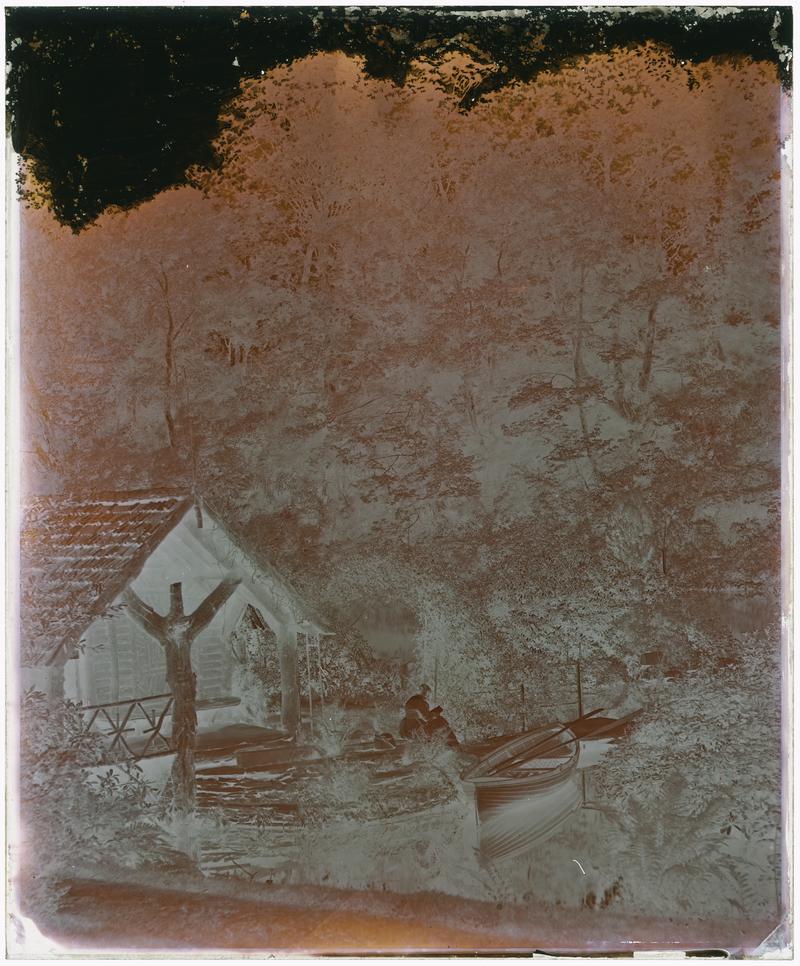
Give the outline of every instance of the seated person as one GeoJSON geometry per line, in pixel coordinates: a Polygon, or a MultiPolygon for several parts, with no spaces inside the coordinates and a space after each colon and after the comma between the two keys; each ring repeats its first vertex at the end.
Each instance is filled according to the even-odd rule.
{"type": "Polygon", "coordinates": [[[417,707],[426,717],[429,712],[429,698],[431,691],[430,687],[426,684],[422,684],[418,693],[409,698],[406,704],[407,708],[413,701],[413,706],[417,707]]]}
{"type": "Polygon", "coordinates": [[[402,721],[400,727],[400,736],[403,738],[409,738],[417,735],[426,733],[427,723],[427,717],[416,703],[414,697],[406,702],[405,711],[405,716],[402,721]]]}
{"type": "Polygon", "coordinates": [[[431,710],[426,725],[426,733],[431,736],[438,735],[444,736],[448,745],[452,747],[458,747],[459,743],[457,738],[446,719],[443,716],[441,706],[431,710]]]}
{"type": "Polygon", "coordinates": [[[406,713],[410,710],[416,711],[426,719],[430,713],[430,710],[427,701],[420,695],[414,695],[406,701],[404,706],[406,713]]]}

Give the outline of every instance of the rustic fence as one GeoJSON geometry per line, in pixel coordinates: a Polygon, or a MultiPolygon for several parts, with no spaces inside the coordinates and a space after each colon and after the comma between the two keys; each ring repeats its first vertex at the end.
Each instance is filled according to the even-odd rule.
{"type": "Polygon", "coordinates": [[[168,693],[87,706],[84,707],[84,731],[89,732],[94,729],[110,739],[109,750],[123,750],[135,760],[172,750],[170,738],[161,731],[173,705],[173,696],[168,693]],[[146,727],[140,730],[132,725],[132,721],[139,721],[143,716],[146,727]],[[145,741],[134,741],[130,736],[140,734],[145,741]]]}

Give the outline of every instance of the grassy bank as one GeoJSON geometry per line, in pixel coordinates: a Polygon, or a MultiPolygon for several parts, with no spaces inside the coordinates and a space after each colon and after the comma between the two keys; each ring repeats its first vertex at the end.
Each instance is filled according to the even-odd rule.
{"type": "Polygon", "coordinates": [[[348,891],[314,886],[271,886],[180,875],[164,876],[155,888],[150,874],[131,873],[122,881],[110,882],[100,874],[71,881],[61,903],[48,922],[36,922],[43,934],[63,947],[63,952],[96,951],[188,951],[212,954],[241,951],[330,953],[403,952],[466,952],[519,951],[572,952],[597,948],[598,936],[603,935],[602,950],[619,952],[634,949],[725,949],[734,954],[751,952],[775,926],[767,922],[712,921],[688,918],[660,919],[629,916],[611,911],[569,910],[541,903],[511,904],[478,902],[430,892],[401,895],[385,892],[348,891]]]}

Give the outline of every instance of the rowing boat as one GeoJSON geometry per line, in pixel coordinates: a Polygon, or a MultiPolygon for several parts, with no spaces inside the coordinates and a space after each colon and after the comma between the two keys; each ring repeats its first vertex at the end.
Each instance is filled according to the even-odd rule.
{"type": "Polygon", "coordinates": [[[506,742],[482,759],[461,777],[464,782],[474,787],[477,807],[480,814],[511,804],[530,795],[557,785],[566,779],[576,768],[580,752],[580,746],[575,735],[567,725],[547,725],[525,733],[506,742]]]}

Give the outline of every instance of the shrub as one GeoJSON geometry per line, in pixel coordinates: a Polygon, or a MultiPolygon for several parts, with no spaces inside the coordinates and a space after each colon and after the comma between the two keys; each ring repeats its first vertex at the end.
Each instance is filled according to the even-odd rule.
{"type": "Polygon", "coordinates": [[[242,697],[239,711],[244,721],[255,725],[262,726],[266,724],[269,711],[269,692],[266,686],[257,673],[250,668],[236,663],[233,674],[233,691],[242,697]]]}
{"type": "Polygon", "coordinates": [[[112,767],[93,776],[88,769],[103,762],[102,738],[84,731],[80,707],[68,701],[54,705],[43,693],[29,689],[21,699],[19,800],[22,838],[17,865],[21,900],[32,917],[52,915],[65,888],[60,884],[96,866],[133,867],[162,860],[164,847],[161,832],[153,816],[153,790],[136,764],[112,767]]]}
{"type": "Polygon", "coordinates": [[[334,705],[326,708],[323,716],[318,724],[314,744],[317,749],[326,758],[337,757],[343,754],[348,741],[352,735],[354,730],[352,718],[346,711],[334,705]]]}
{"type": "Polygon", "coordinates": [[[781,818],[778,634],[774,631],[741,640],[736,666],[700,670],[654,691],[633,732],[609,755],[598,775],[598,792],[618,806],[618,822],[610,836],[610,848],[629,863],[631,876],[639,876],[632,893],[649,896],[657,883],[660,895],[680,908],[698,908],[707,901],[728,912],[767,910],[774,904],[778,838],[781,818]]]}

